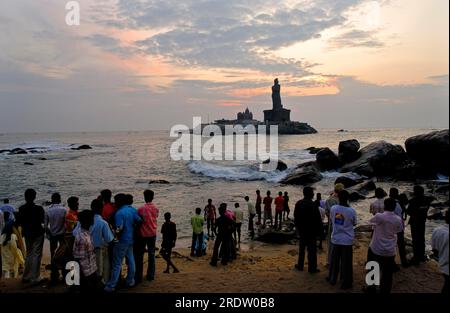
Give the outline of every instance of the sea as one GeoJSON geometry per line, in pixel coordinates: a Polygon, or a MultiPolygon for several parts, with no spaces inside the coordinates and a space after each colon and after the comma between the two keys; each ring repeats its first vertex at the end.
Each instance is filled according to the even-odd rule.
{"type": "MultiPolygon", "coordinates": [[[[372,142],[382,140],[395,144],[404,145],[405,140],[412,136],[429,132],[435,129],[357,129],[342,131],[335,129],[319,129],[317,134],[301,135],[286,135],[278,137],[278,149],[279,159],[284,161],[289,167],[287,171],[260,172],[257,161],[222,161],[186,160],[176,161],[171,158],[170,149],[176,138],[169,137],[169,131],[123,132],[36,133],[28,134],[0,134],[0,150],[17,148],[32,149],[34,153],[23,155],[0,154],[0,199],[9,198],[12,204],[17,207],[23,204],[23,192],[28,188],[34,188],[38,194],[37,204],[46,204],[53,192],[60,192],[64,200],[71,196],[80,197],[80,209],[88,209],[91,201],[98,196],[101,190],[107,188],[116,193],[122,192],[134,195],[134,205],[138,208],[143,202],[143,190],[152,189],[155,193],[155,202],[160,211],[159,224],[162,225],[164,212],[171,212],[174,221],[178,226],[180,242],[187,246],[191,237],[190,218],[197,207],[204,207],[209,197],[217,207],[222,201],[232,207],[239,202],[245,213],[246,208],[244,198],[247,194],[254,202],[256,189],[260,189],[263,195],[268,189],[274,194],[280,191],[290,193],[290,206],[292,211],[297,200],[301,199],[302,187],[282,185],[279,181],[299,164],[315,159],[315,155],[304,149],[312,146],[319,147],[328,147],[337,152],[339,141],[357,139],[362,147],[372,142]],[[71,149],[83,144],[91,145],[92,150],[75,150],[71,149]],[[155,180],[166,180],[166,184],[148,184],[155,180]]],[[[325,197],[332,191],[334,180],[342,174],[335,172],[324,172],[324,180],[314,185],[316,192],[320,192],[325,197]]],[[[359,224],[365,224],[370,217],[369,206],[372,199],[367,199],[352,204],[358,212],[359,224]]],[[[396,186],[402,191],[411,191],[413,185],[380,181],[376,184],[387,189],[392,186],[396,186]]],[[[432,229],[443,223],[439,221],[428,221],[427,234],[428,239],[432,229]]],[[[449,180],[445,177],[438,177],[442,180],[449,180]]]]}

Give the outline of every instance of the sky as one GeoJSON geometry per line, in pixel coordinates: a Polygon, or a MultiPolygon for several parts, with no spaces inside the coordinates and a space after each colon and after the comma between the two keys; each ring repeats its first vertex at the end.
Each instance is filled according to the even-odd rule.
{"type": "Polygon", "coordinates": [[[449,0],[296,0],[277,1],[262,0],[80,0],[80,25],[68,26],[65,21],[67,12],[65,0],[1,0],[0,8],[0,132],[38,132],[140,130],[168,130],[175,124],[192,125],[192,116],[201,116],[205,122],[221,118],[231,118],[248,107],[257,119],[263,119],[263,110],[271,108],[271,87],[275,78],[279,78],[283,105],[292,110],[291,119],[306,122],[317,128],[373,128],[394,127],[449,128],[449,0]]]}

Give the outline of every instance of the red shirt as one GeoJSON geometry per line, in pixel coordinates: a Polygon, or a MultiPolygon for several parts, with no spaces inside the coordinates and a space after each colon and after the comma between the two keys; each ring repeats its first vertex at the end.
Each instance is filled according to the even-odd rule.
{"type": "Polygon", "coordinates": [[[275,198],[275,207],[276,211],[283,211],[284,207],[284,200],[283,196],[279,196],[275,198]]]}
{"type": "Polygon", "coordinates": [[[157,220],[159,213],[159,211],[153,203],[149,202],[143,206],[138,209],[138,214],[142,219],[142,223],[139,232],[142,237],[155,237],[157,233],[157,220]]]}
{"type": "Polygon", "coordinates": [[[111,203],[105,203],[103,207],[102,216],[105,221],[109,221],[112,216],[116,210],[115,205],[111,203]]]}
{"type": "Polygon", "coordinates": [[[211,204],[210,206],[209,204],[205,206],[205,215],[206,215],[208,219],[216,219],[216,210],[215,206],[211,204]]]}
{"type": "Polygon", "coordinates": [[[269,196],[265,197],[263,201],[264,205],[264,210],[268,210],[267,211],[271,210],[272,207],[271,206],[273,200],[274,199],[269,196]]]}

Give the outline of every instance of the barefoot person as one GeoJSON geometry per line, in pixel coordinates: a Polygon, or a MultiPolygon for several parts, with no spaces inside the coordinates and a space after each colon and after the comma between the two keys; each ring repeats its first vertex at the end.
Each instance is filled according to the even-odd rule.
{"type": "Polygon", "coordinates": [[[25,238],[27,254],[25,260],[25,267],[22,281],[25,283],[39,283],[43,281],[40,275],[40,269],[43,249],[45,229],[44,230],[45,216],[44,208],[35,204],[34,202],[36,198],[36,191],[33,189],[27,189],[24,195],[26,203],[19,208],[19,214],[18,224],[23,228],[23,234],[25,238]]]}
{"type": "Polygon", "coordinates": [[[344,185],[340,183],[337,184],[335,184],[333,193],[331,194],[327,200],[326,200],[324,209],[327,216],[329,223],[328,221],[327,241],[328,245],[327,258],[327,264],[328,266],[331,262],[331,257],[332,247],[333,245],[331,240],[332,230],[332,224],[330,221],[330,214],[331,208],[335,205],[339,203],[338,194],[340,191],[344,190],[344,185]]]}
{"type": "Polygon", "coordinates": [[[262,215],[262,198],[260,192],[260,190],[256,190],[256,198],[255,207],[256,213],[258,217],[257,223],[255,224],[260,225],[261,225],[262,215]]]}
{"type": "Polygon", "coordinates": [[[233,212],[235,220],[234,227],[234,239],[236,243],[236,244],[240,244],[241,240],[241,232],[242,224],[244,216],[243,212],[240,207],[239,203],[235,203],[234,207],[235,207],[234,211],[233,212]]]}
{"type": "Polygon", "coordinates": [[[64,244],[64,236],[66,231],[65,224],[65,218],[67,213],[67,209],[61,205],[61,197],[59,193],[54,193],[51,197],[51,204],[48,208],[45,214],[45,225],[46,233],[50,243],[51,272],[51,283],[56,283],[59,278],[59,271],[54,261],[54,254],[58,247],[64,244]]]}
{"type": "Polygon", "coordinates": [[[341,289],[348,289],[352,287],[353,281],[353,244],[355,236],[354,230],[357,220],[356,210],[349,206],[348,202],[349,198],[349,194],[347,190],[343,190],[338,193],[339,204],[332,207],[330,213],[330,222],[333,230],[331,238],[332,245],[331,260],[329,267],[329,273],[328,280],[330,284],[335,285],[340,273],[341,289]]]}
{"type": "MultiPolygon", "coordinates": [[[[371,218],[369,222],[374,225],[374,230],[368,253],[368,261],[375,261],[379,264],[381,273],[380,288],[380,293],[390,293],[392,286],[392,278],[395,266],[395,260],[397,241],[397,234],[403,231],[403,223],[401,218],[394,212],[397,204],[395,200],[391,198],[387,198],[384,202],[384,212],[375,214],[375,216],[371,218]]],[[[370,286],[370,290],[375,291],[375,286],[370,286]]]]}
{"type": "Polygon", "coordinates": [[[198,257],[202,256],[203,234],[204,219],[201,215],[201,208],[196,208],[195,213],[195,214],[191,219],[191,223],[193,234],[192,232],[191,254],[189,255],[198,257]],[[197,246],[197,250],[195,249],[197,246]]]}
{"type": "Polygon", "coordinates": [[[275,207],[275,223],[274,228],[280,230],[281,230],[282,226],[282,218],[284,207],[284,200],[283,193],[280,191],[274,201],[275,207]]]}
{"type": "Polygon", "coordinates": [[[444,277],[444,285],[442,289],[442,294],[449,294],[449,222],[450,218],[449,214],[449,210],[447,210],[445,215],[445,219],[446,225],[439,227],[433,231],[432,237],[431,244],[434,254],[438,259],[440,270],[444,277]]]}
{"type": "Polygon", "coordinates": [[[113,292],[115,289],[118,282],[121,271],[123,260],[126,259],[127,267],[128,267],[126,281],[126,285],[130,287],[135,286],[135,263],[133,251],[133,236],[135,231],[135,227],[140,225],[142,221],[138,214],[136,209],[127,204],[130,201],[126,194],[118,194],[114,197],[117,210],[114,219],[115,232],[118,237],[118,242],[114,243],[111,273],[110,278],[106,285],[104,290],[107,292],[113,292]]]}
{"type": "Polygon", "coordinates": [[[171,221],[171,213],[167,211],[164,215],[165,222],[162,226],[161,231],[162,237],[162,241],[160,254],[166,262],[166,269],[163,273],[170,273],[170,267],[174,268],[173,269],[173,273],[178,273],[179,271],[173,263],[171,259],[172,250],[175,246],[177,238],[177,233],[176,224],[171,221]]]}
{"type": "Polygon", "coordinates": [[[290,209],[289,204],[289,197],[288,192],[284,192],[284,197],[283,195],[284,201],[283,216],[283,220],[287,221],[288,220],[289,220],[290,209]]]}
{"type": "Polygon", "coordinates": [[[233,221],[226,215],[227,207],[227,203],[222,203],[219,207],[219,217],[216,222],[217,228],[217,236],[215,241],[213,251],[213,255],[210,264],[212,266],[217,266],[217,262],[219,257],[219,249],[221,250],[221,254],[222,258],[221,261],[222,265],[226,265],[229,261],[230,257],[230,251],[232,239],[233,225],[233,221]]]}
{"type": "Polygon", "coordinates": [[[96,257],[92,240],[91,234],[89,230],[94,222],[94,216],[92,212],[93,211],[85,210],[78,214],[80,228],[77,230],[73,247],[73,256],[76,262],[80,265],[81,273],[81,290],[86,291],[92,291],[96,289],[97,279],[96,273],[97,271],[97,266],[96,257]]]}
{"type": "Polygon", "coordinates": [[[204,212],[205,219],[207,222],[207,227],[208,237],[214,237],[216,232],[216,228],[215,224],[216,220],[216,209],[214,205],[212,203],[212,199],[208,199],[208,203],[205,207],[204,212]]]}
{"type": "Polygon", "coordinates": [[[317,239],[322,231],[323,227],[320,213],[318,208],[313,200],[314,196],[314,190],[310,187],[304,187],[303,192],[304,198],[296,203],[294,214],[294,220],[300,238],[299,243],[299,253],[298,262],[295,266],[298,270],[303,271],[305,258],[305,249],[307,249],[308,255],[308,273],[316,273],[320,271],[317,268],[317,239]]]}
{"type": "Polygon", "coordinates": [[[272,205],[273,199],[271,196],[271,192],[269,191],[267,191],[266,196],[263,201],[264,206],[264,210],[263,227],[267,226],[266,225],[266,221],[269,220],[270,220],[271,225],[273,228],[272,210],[272,205]]]}
{"type": "Polygon", "coordinates": [[[253,239],[255,234],[254,227],[254,219],[256,215],[256,210],[254,204],[251,202],[249,197],[248,196],[244,196],[246,197],[244,198],[247,204],[247,209],[249,218],[248,225],[248,229],[251,239],[253,239]]]}
{"type": "Polygon", "coordinates": [[[159,210],[153,202],[154,198],[154,192],[151,190],[144,190],[144,198],[145,204],[138,209],[138,214],[142,220],[142,223],[139,228],[136,237],[134,248],[136,267],[136,273],[135,277],[136,283],[141,283],[143,278],[143,264],[145,251],[147,248],[148,254],[148,259],[146,275],[146,279],[149,281],[153,281],[155,277],[155,252],[157,228],[157,219],[159,215],[159,210]]]}

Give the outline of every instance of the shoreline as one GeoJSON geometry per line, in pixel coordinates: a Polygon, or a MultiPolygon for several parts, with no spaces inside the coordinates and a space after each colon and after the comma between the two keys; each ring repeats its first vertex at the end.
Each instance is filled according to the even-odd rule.
{"type": "MultiPolygon", "coordinates": [[[[358,293],[362,293],[365,285],[365,265],[370,238],[367,233],[357,233],[353,248],[354,282],[353,288],[349,290],[341,290],[338,285],[332,287],[324,278],[329,274],[326,265],[326,256],[327,246],[325,241],[323,250],[318,250],[318,267],[322,272],[315,274],[307,273],[306,266],[304,272],[300,272],[293,268],[298,256],[298,245],[284,244],[277,245],[252,242],[246,244],[245,249],[240,250],[237,259],[225,266],[220,265],[213,267],[209,265],[212,252],[213,241],[209,241],[207,255],[199,258],[189,256],[190,250],[186,248],[175,248],[172,260],[180,270],[180,273],[162,274],[165,264],[157,251],[156,266],[156,277],[154,281],[150,282],[145,281],[141,284],[131,289],[118,289],[118,293],[204,293],[206,290],[211,293],[358,293]]],[[[394,274],[392,293],[440,293],[443,283],[443,279],[436,261],[431,260],[418,267],[413,266],[406,268],[401,268],[399,272],[394,274]]],[[[50,288],[44,285],[24,289],[20,279],[0,280],[0,293],[65,293],[69,290],[62,282],[57,286],[50,288]]],[[[46,262],[42,263],[41,270],[43,277],[49,277],[50,272],[45,270],[46,262]]]]}

